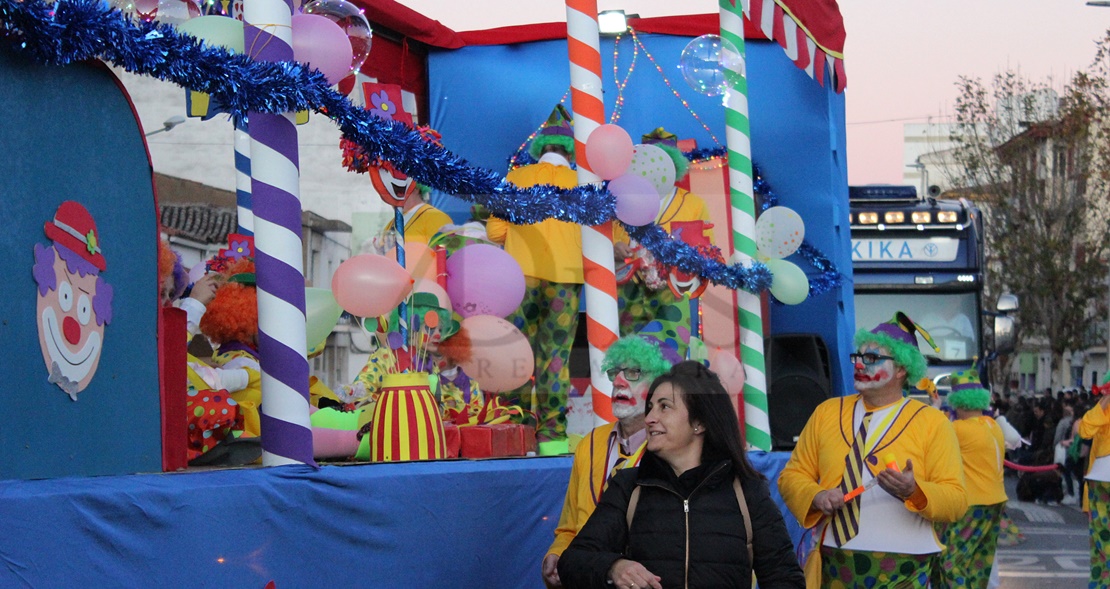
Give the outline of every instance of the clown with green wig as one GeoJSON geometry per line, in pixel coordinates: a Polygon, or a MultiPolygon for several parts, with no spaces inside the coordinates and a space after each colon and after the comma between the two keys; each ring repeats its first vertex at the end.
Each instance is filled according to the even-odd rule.
{"type": "Polygon", "coordinates": [[[857,394],[830,399],[817,407],[804,428],[777,484],[788,507],[805,528],[813,528],[818,541],[805,568],[813,586],[845,582],[840,573],[851,570],[851,586],[878,588],[927,588],[934,557],[945,548],[934,533],[934,522],[954,522],[968,510],[959,443],[951,423],[941,411],[907,396],[906,389],[925,375],[926,362],[918,346],[918,333],[932,346],[931,338],[901,311],[888,322],[856,334],[857,351],[849,355],[857,394]]]}
{"type": "MultiPolygon", "coordinates": [[[[491,215],[486,226],[488,238],[498,244],[518,262],[525,278],[525,295],[520,307],[508,318],[531,342],[535,360],[533,404],[533,381],[506,394],[508,404],[533,407],[538,418],[537,438],[540,454],[559,454],[568,452],[566,436],[566,409],[570,385],[570,354],[577,328],[583,279],[581,226],[552,218],[530,224],[518,224],[491,215]]],[[[506,176],[507,181],[521,188],[545,185],[568,189],[578,186],[577,174],[570,166],[575,154],[571,115],[558,104],[529,147],[529,152],[539,162],[512,170],[506,176]]]]}
{"type": "Polygon", "coordinates": [[[937,571],[939,586],[983,588],[988,586],[999,535],[1000,523],[1007,499],[1003,477],[1003,460],[1006,448],[1003,430],[993,418],[985,414],[990,405],[990,394],[982,385],[978,374],[973,368],[951,374],[951,390],[946,400],[955,412],[954,428],[959,441],[969,507],[962,518],[951,524],[937,526],[937,532],[946,546],[937,571]]]}
{"type": "MultiPolygon", "coordinates": [[[[660,308],[674,302],[686,292],[691,292],[692,297],[699,296],[695,289],[703,283],[696,277],[686,277],[691,280],[668,280],[667,273],[659,271],[651,254],[634,242],[620,224],[614,224],[614,245],[618,268],[638,268],[634,274],[617,271],[621,282],[618,297],[621,333],[634,333],[650,321],[660,308]],[[641,260],[641,263],[625,266],[626,261],[641,260]]],[[[692,245],[713,244],[709,207],[701,197],[677,185],[688,175],[690,162],[679,148],[677,136],[660,127],[642,136],[641,143],[661,148],[672,161],[675,167],[674,187],[662,198],[655,222],[668,233],[675,234],[680,227],[691,222],[700,222],[701,235],[686,235],[682,239],[692,245]]]]}
{"type": "MultiPolygon", "coordinates": [[[[612,381],[612,414],[618,421],[595,428],[577,446],[563,509],[555,533],[555,539],[542,562],[542,576],[549,587],[562,587],[556,568],[560,556],[581,529],[595,509],[610,477],[618,470],[638,465],[646,446],[645,406],[650,385],[654,379],[670,370],[672,363],[666,356],[685,356],[685,349],[663,351],[658,338],[648,334],[626,336],[609,345],[602,363],[602,369],[612,381]]],[[[670,339],[684,349],[689,342],[670,339]]]]}

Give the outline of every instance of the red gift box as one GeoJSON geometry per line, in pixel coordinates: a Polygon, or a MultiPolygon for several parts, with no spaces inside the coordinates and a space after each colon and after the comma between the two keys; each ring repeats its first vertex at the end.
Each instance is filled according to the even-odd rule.
{"type": "Polygon", "coordinates": [[[536,454],[538,450],[537,449],[536,430],[532,427],[521,425],[517,425],[522,439],[523,455],[527,456],[536,454]]]}
{"type": "Polygon", "coordinates": [[[522,438],[510,424],[498,424],[496,425],[484,425],[466,426],[459,428],[461,439],[461,457],[466,458],[482,458],[521,455],[522,438]]]}
{"type": "Polygon", "coordinates": [[[444,427],[446,451],[446,458],[456,458],[460,457],[461,441],[460,429],[455,423],[444,423],[444,427]]]}

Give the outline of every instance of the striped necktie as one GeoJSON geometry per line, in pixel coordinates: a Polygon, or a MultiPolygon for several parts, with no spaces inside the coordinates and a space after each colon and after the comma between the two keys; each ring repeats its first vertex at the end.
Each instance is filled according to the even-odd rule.
{"type": "MultiPolygon", "coordinates": [[[[867,436],[867,432],[872,416],[872,412],[866,412],[854,439],[852,447],[846,458],[846,470],[840,487],[841,491],[845,493],[861,485],[864,465],[864,449],[867,436]]],[[[834,541],[837,547],[841,547],[858,534],[859,530],[861,496],[856,496],[845,504],[833,517],[832,528],[834,541]]]]}

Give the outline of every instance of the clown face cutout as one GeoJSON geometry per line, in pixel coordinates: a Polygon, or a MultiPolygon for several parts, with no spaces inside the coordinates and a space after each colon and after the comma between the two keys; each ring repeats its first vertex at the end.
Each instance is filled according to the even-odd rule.
{"type": "Polygon", "coordinates": [[[406,199],[416,191],[418,187],[415,181],[388,162],[382,162],[370,168],[369,173],[372,184],[383,201],[388,205],[395,207],[402,207],[406,199]]]}
{"type": "Polygon", "coordinates": [[[46,224],[46,234],[55,241],[52,245],[34,245],[35,263],[33,271],[37,286],[36,322],[38,326],[40,345],[49,380],[76,401],[78,393],[86,388],[95,374],[101,354],[106,324],[111,321],[112,288],[98,275],[106,266],[100,251],[95,225],[87,211],[78,203],[66,202],[59,208],[54,220],[46,224]]]}

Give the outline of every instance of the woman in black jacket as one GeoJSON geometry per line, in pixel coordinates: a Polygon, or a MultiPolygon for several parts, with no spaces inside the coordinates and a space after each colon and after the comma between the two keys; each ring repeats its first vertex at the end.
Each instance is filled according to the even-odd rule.
{"type": "Polygon", "coordinates": [[[623,470],[612,478],[595,511],[558,562],[559,575],[567,589],[609,588],[630,589],[671,589],[750,588],[753,570],[761,589],[805,588],[805,581],[779,509],[771,499],[765,478],[752,467],[744,452],[737,417],[730,398],[716,375],[696,362],[682,362],[654,381],[648,395],[647,450],[638,468],[623,470]],[[748,509],[742,511],[733,481],[739,481],[748,509]]]}

